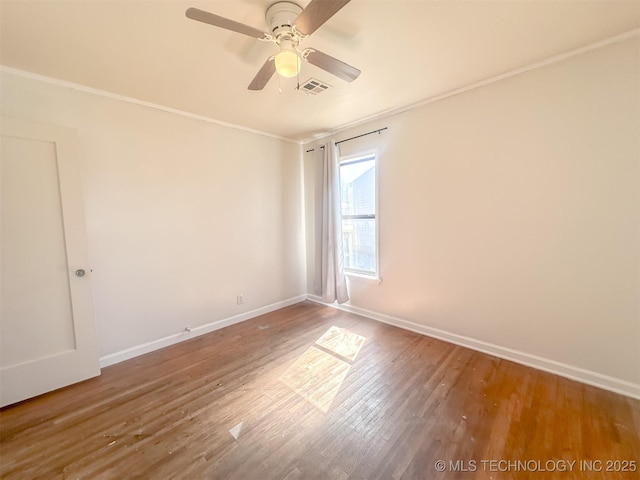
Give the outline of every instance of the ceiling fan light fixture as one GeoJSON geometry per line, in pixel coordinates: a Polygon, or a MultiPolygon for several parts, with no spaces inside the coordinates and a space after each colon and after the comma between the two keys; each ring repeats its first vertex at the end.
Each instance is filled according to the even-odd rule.
{"type": "Polygon", "coordinates": [[[298,54],[293,49],[283,49],[275,56],[275,64],[276,72],[280,75],[287,78],[294,77],[299,73],[301,64],[298,54]]]}

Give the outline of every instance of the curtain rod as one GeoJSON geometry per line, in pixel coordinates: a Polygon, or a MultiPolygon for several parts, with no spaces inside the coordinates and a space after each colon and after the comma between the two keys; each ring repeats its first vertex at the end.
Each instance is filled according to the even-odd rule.
{"type": "Polygon", "coordinates": [[[336,142],[336,145],[346,142],[365,136],[376,133],[379,133],[383,131],[388,129],[388,127],[384,127],[379,129],[375,130],[359,135],[352,137],[336,142]]]}
{"type": "MultiPolygon", "coordinates": [[[[342,140],[336,142],[336,145],[356,139],[365,136],[376,133],[379,133],[383,131],[388,129],[388,127],[384,127],[379,129],[375,130],[359,135],[342,140]]],[[[315,147],[314,149],[306,150],[306,154],[315,150],[315,147]]],[[[324,146],[320,146],[319,148],[324,148],[324,146]]]]}

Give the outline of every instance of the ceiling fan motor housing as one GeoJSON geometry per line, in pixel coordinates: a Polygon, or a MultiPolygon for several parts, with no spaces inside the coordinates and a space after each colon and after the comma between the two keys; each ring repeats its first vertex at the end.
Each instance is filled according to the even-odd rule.
{"type": "Polygon", "coordinates": [[[292,2],[284,1],[277,2],[268,7],[265,17],[270,29],[270,33],[277,39],[282,36],[286,36],[293,37],[293,26],[295,21],[303,10],[300,6],[292,2]]]}

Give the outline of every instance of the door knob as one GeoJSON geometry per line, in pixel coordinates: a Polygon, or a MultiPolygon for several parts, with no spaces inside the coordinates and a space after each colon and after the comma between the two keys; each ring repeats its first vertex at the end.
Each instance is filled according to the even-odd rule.
{"type": "Polygon", "coordinates": [[[75,275],[78,277],[83,277],[86,273],[84,269],[79,269],[75,271],[75,275]]]}

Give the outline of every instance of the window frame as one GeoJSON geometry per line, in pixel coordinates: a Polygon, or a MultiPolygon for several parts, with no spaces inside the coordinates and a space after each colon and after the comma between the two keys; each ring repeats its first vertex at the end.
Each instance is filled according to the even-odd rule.
{"type": "MultiPolygon", "coordinates": [[[[344,267],[345,275],[356,279],[374,281],[380,284],[380,261],[379,208],[379,158],[378,149],[367,149],[354,154],[339,157],[339,167],[340,177],[342,174],[342,166],[360,162],[373,160],[375,172],[374,177],[374,202],[375,204],[373,217],[371,214],[351,215],[342,215],[342,207],[340,210],[340,216],[341,226],[344,219],[373,219],[375,224],[374,240],[375,242],[374,256],[375,260],[375,271],[371,273],[361,270],[344,267]]],[[[345,253],[343,250],[343,257],[345,253]]]]}

